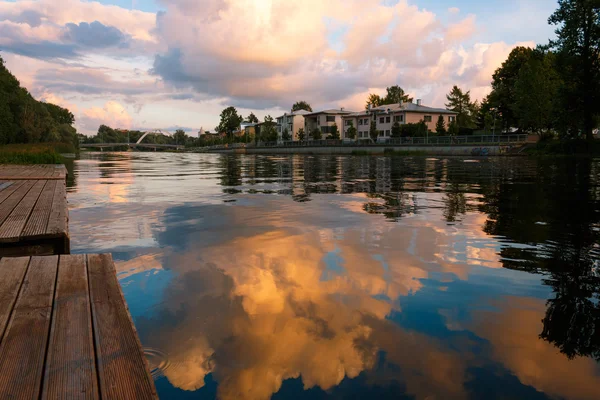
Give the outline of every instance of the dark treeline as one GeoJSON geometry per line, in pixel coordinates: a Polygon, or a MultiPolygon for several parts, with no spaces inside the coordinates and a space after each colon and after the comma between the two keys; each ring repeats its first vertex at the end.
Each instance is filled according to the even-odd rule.
{"type": "Polygon", "coordinates": [[[551,136],[555,134],[562,138],[579,138],[592,139],[593,131],[598,128],[600,121],[600,3],[596,0],[559,0],[557,9],[550,17],[548,22],[556,27],[557,39],[533,49],[522,47],[515,48],[506,60],[493,76],[492,91],[489,96],[482,101],[479,114],[480,122],[496,117],[502,129],[517,128],[524,131],[551,136]]]}
{"type": "Polygon", "coordinates": [[[4,65],[4,61],[0,56],[0,144],[53,142],[51,143],[67,143],[75,147],[79,146],[76,130],[73,126],[75,116],[68,110],[56,105],[35,100],[25,88],[21,87],[20,83],[4,65]]]}

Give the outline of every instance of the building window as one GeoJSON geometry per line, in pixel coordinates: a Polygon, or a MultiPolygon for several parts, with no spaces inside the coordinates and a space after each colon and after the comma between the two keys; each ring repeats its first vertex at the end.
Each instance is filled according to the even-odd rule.
{"type": "Polygon", "coordinates": [[[403,122],[403,115],[397,115],[395,116],[394,117],[394,122],[403,122]]]}
{"type": "Polygon", "coordinates": [[[383,137],[384,136],[384,132],[385,131],[381,130],[377,133],[379,133],[379,137],[383,137]]]}
{"type": "Polygon", "coordinates": [[[449,116],[448,118],[449,122],[454,122],[455,120],[455,116],[449,116]]]}
{"type": "Polygon", "coordinates": [[[386,130],[385,136],[390,136],[390,130],[386,130]]]}
{"type": "Polygon", "coordinates": [[[370,119],[366,118],[364,120],[364,125],[369,125],[369,120],[370,119]]]}
{"type": "Polygon", "coordinates": [[[425,115],[424,118],[424,122],[432,122],[432,116],[430,115],[425,115]]]}
{"type": "Polygon", "coordinates": [[[391,117],[389,116],[387,117],[386,118],[386,123],[390,123],[391,117]]]}
{"type": "Polygon", "coordinates": [[[362,125],[363,120],[361,119],[358,120],[358,125],[362,125]]]}
{"type": "Polygon", "coordinates": [[[379,121],[382,125],[384,122],[384,117],[380,117],[379,121]]]}
{"type": "Polygon", "coordinates": [[[335,116],[326,116],[326,122],[335,122],[335,116]]]}

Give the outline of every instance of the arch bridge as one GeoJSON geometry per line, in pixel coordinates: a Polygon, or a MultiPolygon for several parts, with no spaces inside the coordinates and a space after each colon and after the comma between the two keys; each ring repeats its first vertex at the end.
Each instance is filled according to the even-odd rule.
{"type": "Polygon", "coordinates": [[[153,148],[154,150],[159,149],[165,148],[176,149],[184,149],[185,145],[171,144],[162,144],[142,143],[142,141],[146,136],[154,134],[161,134],[167,136],[173,136],[173,134],[169,132],[159,129],[155,129],[150,131],[145,132],[135,143],[94,143],[80,144],[80,148],[98,148],[102,149],[105,148],[127,146],[130,148],[138,147],[143,148],[153,148]]]}

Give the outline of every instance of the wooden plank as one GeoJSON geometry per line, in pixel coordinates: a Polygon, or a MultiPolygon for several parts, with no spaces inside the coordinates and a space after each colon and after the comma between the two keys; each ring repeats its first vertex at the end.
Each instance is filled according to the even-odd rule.
{"type": "Polygon", "coordinates": [[[25,181],[23,185],[22,185],[9,196],[0,206],[0,226],[3,224],[7,217],[11,214],[14,209],[21,201],[26,195],[36,182],[37,181],[25,181]]]}
{"type": "Polygon", "coordinates": [[[48,257],[32,257],[20,292],[9,323],[0,347],[0,399],[29,399],[38,398],[40,394],[44,362],[49,331],[58,260],[58,255],[48,257]]]}
{"type": "Polygon", "coordinates": [[[57,182],[53,198],[51,210],[46,231],[46,233],[54,235],[59,234],[63,234],[67,235],[68,229],[67,223],[68,219],[68,214],[66,196],[66,186],[64,182],[57,182]]]}
{"type": "Polygon", "coordinates": [[[49,343],[45,371],[42,399],[99,399],[95,361],[91,316],[88,286],[87,271],[84,255],[60,256],[49,343]]]}
{"type": "Polygon", "coordinates": [[[12,185],[1,192],[0,193],[0,207],[2,207],[2,203],[13,193],[27,181],[18,181],[13,183],[13,185],[12,185]]]}
{"type": "Polygon", "coordinates": [[[28,180],[26,179],[38,180],[43,179],[62,180],[66,179],[66,168],[62,165],[0,165],[0,180],[28,180]]]}
{"type": "Polygon", "coordinates": [[[22,237],[26,237],[30,240],[36,238],[45,234],[52,209],[52,205],[57,182],[52,180],[47,180],[41,193],[21,234],[22,237]]]}
{"type": "Polygon", "coordinates": [[[1,258],[0,263],[0,341],[4,334],[5,329],[18,295],[30,258],[28,257],[21,257],[19,258],[1,258]]]}
{"type": "Polygon", "coordinates": [[[6,188],[12,185],[14,183],[9,181],[10,182],[0,182],[0,192],[6,188]]]}
{"type": "Polygon", "coordinates": [[[144,354],[126,305],[117,279],[114,265],[110,253],[100,255],[88,255],[88,268],[90,292],[96,351],[99,385],[102,398],[119,399],[157,399],[153,380],[150,374],[144,354]]]}
{"type": "Polygon", "coordinates": [[[0,242],[5,242],[9,241],[13,242],[18,241],[21,233],[26,224],[33,209],[47,181],[37,180],[31,189],[13,210],[0,227],[0,242]]]}

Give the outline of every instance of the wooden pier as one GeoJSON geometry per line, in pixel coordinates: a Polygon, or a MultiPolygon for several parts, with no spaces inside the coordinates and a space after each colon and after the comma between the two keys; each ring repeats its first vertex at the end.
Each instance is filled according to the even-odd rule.
{"type": "Polygon", "coordinates": [[[0,399],[156,399],[156,389],[119,285],[111,255],[98,255],[62,255],[58,256],[5,258],[0,259],[0,371],[0,399]]]}
{"type": "Polygon", "coordinates": [[[68,229],[68,213],[66,195],[66,168],[62,165],[0,165],[0,256],[45,255],[70,253],[70,249],[68,229]]]}

